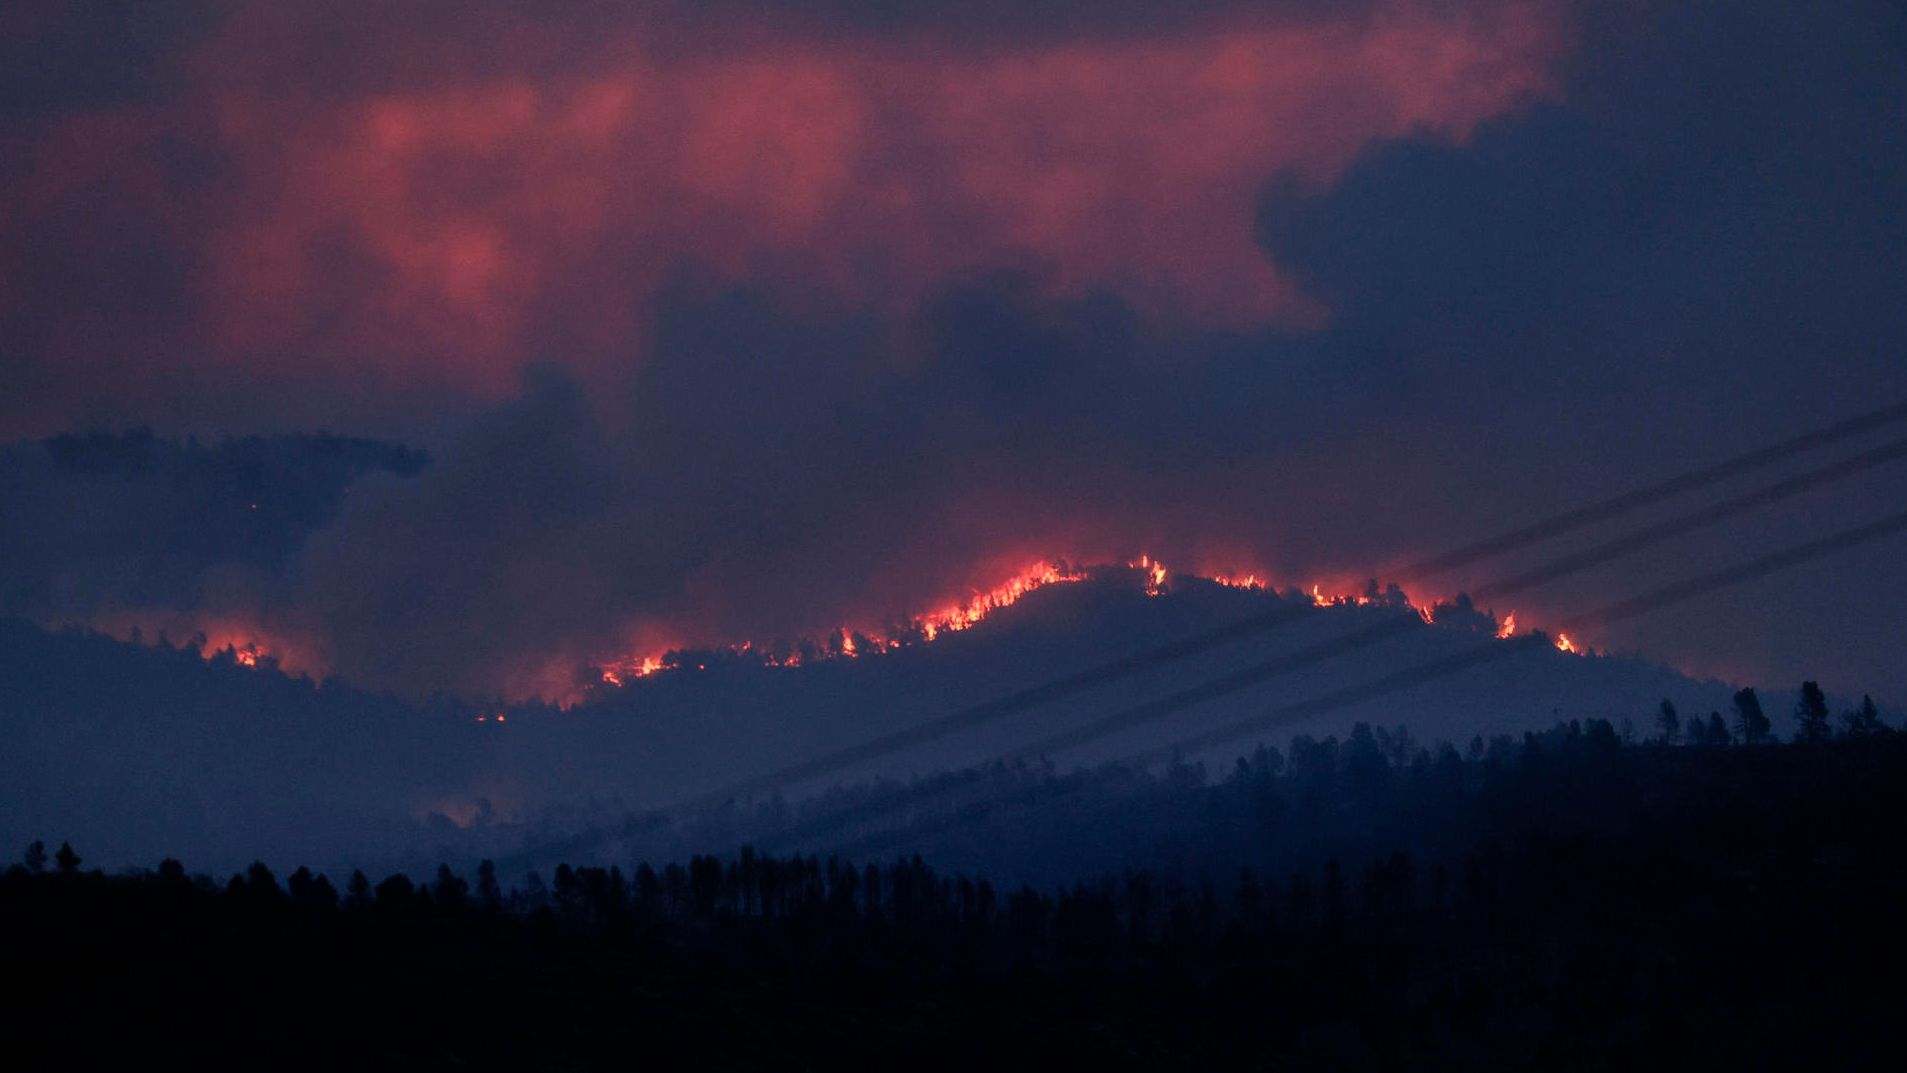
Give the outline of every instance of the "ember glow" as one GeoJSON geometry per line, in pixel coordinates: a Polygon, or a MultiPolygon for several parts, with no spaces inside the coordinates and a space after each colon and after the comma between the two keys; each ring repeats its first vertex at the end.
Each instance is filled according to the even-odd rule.
{"type": "Polygon", "coordinates": [[[71,626],[95,631],[122,641],[195,651],[208,662],[228,658],[239,666],[257,669],[268,668],[321,680],[329,674],[319,646],[294,630],[266,626],[238,615],[163,611],[139,611],[108,614],[85,622],[48,622],[48,626],[71,626]]]}
{"type": "Polygon", "coordinates": [[[676,668],[678,664],[668,661],[664,656],[646,656],[639,659],[618,663],[603,670],[602,677],[604,681],[617,686],[623,685],[626,680],[647,677],[664,670],[676,668]]]}
{"type": "MultiPolygon", "coordinates": [[[[565,361],[582,372],[609,366],[645,338],[651,303],[685,260],[733,283],[775,276],[792,296],[872,307],[904,305],[948,279],[1028,253],[1050,267],[1050,285],[1069,295],[1115,286],[1145,306],[1215,325],[1322,324],[1323,306],[1265,258],[1248,225],[1268,174],[1329,184],[1374,143],[1413,135],[1461,145],[1484,123],[1558,95],[1554,67],[1566,47],[1561,5],[1547,0],[1493,4],[1456,18],[1423,0],[1383,0],[1380,17],[1332,19],[1247,14],[1187,20],[1176,33],[1015,42],[808,33],[800,14],[760,18],[759,32],[734,34],[721,16],[680,25],[650,5],[619,5],[603,20],[479,15],[443,21],[380,4],[329,17],[293,4],[239,4],[178,65],[180,96],[48,123],[17,153],[44,162],[0,190],[0,312],[36,260],[36,237],[15,224],[65,215],[82,192],[104,188],[192,267],[183,285],[189,308],[159,324],[140,301],[99,303],[96,325],[59,332],[45,360],[76,360],[145,331],[171,331],[175,350],[221,366],[297,373],[294,356],[322,352],[339,367],[390,385],[435,383],[490,399],[504,397],[557,323],[575,350],[565,361]],[[170,162],[180,146],[218,163],[214,180],[170,162]],[[310,41],[330,41],[351,63],[313,65],[310,41]]],[[[26,423],[33,409],[5,399],[0,417],[26,423]]],[[[103,258],[119,244],[95,235],[103,258]]]]}
{"type": "MultiPolygon", "coordinates": [[[[1033,561],[997,584],[886,626],[838,625],[791,645],[768,645],[752,641],[660,646],[636,654],[589,660],[602,684],[618,688],[671,671],[706,671],[711,653],[764,668],[797,668],[813,662],[859,659],[931,643],[947,635],[969,630],[1042,588],[1119,575],[1121,567],[1086,568],[1062,559],[1033,561]]],[[[210,618],[171,614],[118,616],[90,626],[122,640],[188,646],[210,661],[226,657],[247,668],[271,668],[321,679],[330,675],[317,646],[286,640],[288,634],[233,617],[210,618]]],[[[1370,579],[1359,585],[1278,586],[1261,570],[1237,573],[1187,574],[1183,577],[1246,593],[1260,593],[1306,602],[1318,609],[1381,607],[1410,610],[1427,625],[1436,624],[1440,607],[1455,606],[1458,599],[1422,601],[1393,585],[1385,587],[1370,579]]],[[[1168,596],[1172,571],[1155,556],[1146,553],[1125,562],[1123,569],[1149,598],[1168,596]]],[[[589,691],[554,686],[554,675],[531,686],[498,694],[510,702],[542,700],[567,708],[586,701],[589,691]]],[[[1514,611],[1494,621],[1493,636],[1500,640],[1512,639],[1523,627],[1514,611]]],[[[1553,644],[1560,653],[1587,654],[1571,636],[1559,633],[1553,644]]],[[[501,712],[478,715],[477,722],[504,722],[501,712]]]]}
{"type": "MultiPolygon", "coordinates": [[[[804,663],[803,649],[812,649],[814,659],[854,659],[870,653],[892,652],[917,643],[930,643],[946,634],[970,629],[997,611],[1017,603],[1028,594],[1051,585],[1088,580],[1088,573],[1057,561],[1039,561],[1024,568],[1004,582],[960,600],[911,617],[902,625],[890,631],[862,629],[844,626],[828,631],[828,643],[817,646],[798,646],[794,652],[778,653],[748,642],[716,646],[716,650],[755,661],[766,667],[799,667],[804,663]]],[[[614,686],[682,667],[677,651],[668,651],[611,660],[602,665],[601,680],[614,686]]]]}
{"type": "Polygon", "coordinates": [[[1128,564],[1129,568],[1141,570],[1145,577],[1145,591],[1148,596],[1161,596],[1165,591],[1165,586],[1168,575],[1168,571],[1164,564],[1153,559],[1148,555],[1141,555],[1139,559],[1128,564]]]}
{"type": "MultiPolygon", "coordinates": [[[[1099,580],[1130,586],[1150,598],[1196,593],[1204,586],[1298,603],[1320,610],[1412,611],[1425,625],[1448,625],[1508,640],[1527,628],[1513,612],[1499,619],[1473,608],[1463,596],[1414,597],[1395,584],[1383,585],[1373,578],[1279,585],[1265,568],[1175,571],[1149,552],[1097,566],[1081,566],[1078,559],[1050,558],[1031,561],[995,583],[914,612],[883,620],[846,611],[846,622],[770,641],[760,637],[738,641],[705,627],[699,629],[656,612],[634,622],[620,649],[577,640],[513,657],[513,674],[500,686],[452,693],[485,704],[483,722],[500,722],[497,705],[543,701],[565,709],[585,703],[605,687],[621,688],[669,672],[705,671],[715,665],[782,669],[896,653],[972,629],[1043,588],[1099,580]],[[1442,611],[1459,611],[1444,621],[1442,611]]],[[[112,615],[72,624],[135,643],[162,644],[191,651],[210,662],[226,659],[239,666],[322,679],[338,674],[354,684],[364,684],[330,662],[316,631],[292,628],[286,614],[145,612],[112,615]]],[[[1555,647],[1565,653],[1588,654],[1567,635],[1556,638],[1555,647]]]]}
{"type": "MultiPolygon", "coordinates": [[[[915,615],[899,628],[888,632],[839,627],[827,632],[825,644],[799,644],[793,652],[777,653],[748,642],[715,646],[711,649],[769,667],[800,667],[808,659],[855,659],[871,653],[891,652],[933,641],[946,634],[972,628],[998,611],[1013,605],[1032,592],[1051,585],[1087,581],[1101,576],[1097,571],[1054,560],[1032,564],[1000,584],[932,612],[915,615]]],[[[1303,598],[1319,609],[1383,606],[1412,610],[1426,625],[1435,625],[1439,601],[1419,603],[1395,586],[1381,588],[1375,580],[1367,580],[1360,590],[1329,592],[1318,582],[1307,589],[1290,588],[1290,598],[1303,598]]],[[[601,665],[601,681],[619,687],[636,680],[685,667],[680,652],[673,650],[614,660],[601,665]]],[[[1164,563],[1147,553],[1125,563],[1125,570],[1136,572],[1143,592],[1149,597],[1167,596],[1170,571],[1164,563]]],[[[1229,589],[1276,594],[1280,591],[1259,572],[1239,574],[1187,575],[1229,589]]],[[[1502,641],[1514,637],[1519,627],[1514,611],[1494,624],[1494,637],[1502,641]]],[[[1561,636],[1555,645],[1561,652],[1580,653],[1568,636],[1561,636]]],[[[705,670],[707,664],[696,664],[694,669],[705,670]]]]}

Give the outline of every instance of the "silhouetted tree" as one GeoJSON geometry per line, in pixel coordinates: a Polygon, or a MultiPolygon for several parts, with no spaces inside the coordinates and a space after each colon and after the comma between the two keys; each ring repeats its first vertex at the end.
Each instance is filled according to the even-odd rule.
{"type": "Polygon", "coordinates": [[[23,858],[24,865],[29,872],[35,874],[42,874],[46,869],[48,857],[44,842],[36,839],[27,846],[23,858]]]}
{"type": "Polygon", "coordinates": [[[1864,695],[1860,707],[1842,715],[1848,738],[1858,739],[1886,733],[1889,729],[1879,716],[1877,707],[1871,696],[1864,695]]]}
{"type": "Polygon", "coordinates": [[[1670,700],[1665,698],[1660,703],[1656,721],[1664,744],[1675,745],[1681,738],[1681,721],[1676,708],[1670,700]]]}
{"type": "Polygon", "coordinates": [[[255,861],[247,868],[246,885],[248,892],[255,896],[266,898],[277,897],[282,893],[272,871],[262,861],[255,861]]]}
{"type": "Polygon", "coordinates": [[[635,875],[635,899],[641,911],[652,916],[659,915],[663,910],[663,888],[662,881],[653,867],[645,861],[638,865],[635,875]]]}
{"type": "Polygon", "coordinates": [[[672,862],[664,868],[662,876],[667,912],[672,915],[681,915],[690,905],[690,884],[687,870],[680,863],[672,862]]]}
{"type": "Polygon", "coordinates": [[[1728,746],[1731,742],[1731,736],[1720,712],[1712,712],[1707,721],[1706,744],[1713,746],[1728,746]]]}
{"type": "Polygon", "coordinates": [[[735,866],[736,870],[736,885],[740,894],[741,911],[744,916],[754,915],[758,883],[758,872],[756,852],[751,845],[743,845],[740,850],[735,866]]]}
{"type": "Polygon", "coordinates": [[[456,875],[449,867],[447,863],[440,863],[433,888],[436,904],[445,910],[454,910],[463,908],[467,901],[468,885],[467,881],[456,875]]]}
{"type": "Polygon", "coordinates": [[[720,861],[712,857],[698,855],[691,859],[688,874],[691,899],[694,913],[704,918],[713,916],[720,893],[723,869],[720,861]]]}
{"type": "Polygon", "coordinates": [[[883,893],[882,874],[877,865],[871,863],[866,866],[861,883],[865,918],[871,921],[881,920],[883,916],[883,893]]]}
{"type": "Polygon", "coordinates": [[[82,859],[72,848],[69,843],[63,842],[55,856],[55,862],[61,875],[70,877],[76,874],[82,859]]]}
{"type": "Polygon", "coordinates": [[[375,890],[376,907],[388,911],[406,908],[415,900],[416,888],[410,879],[402,873],[395,873],[376,885],[375,890]]]}
{"type": "Polygon", "coordinates": [[[552,888],[558,909],[564,912],[573,912],[579,900],[580,890],[574,869],[568,863],[559,863],[554,870],[552,888]]]}
{"type": "Polygon", "coordinates": [[[1802,684],[1794,715],[1801,725],[1795,740],[1805,744],[1823,744],[1831,739],[1832,731],[1829,719],[1829,708],[1824,694],[1816,681],[1806,681],[1802,684]]]}
{"type": "Polygon", "coordinates": [[[1339,761],[1350,785],[1363,797],[1381,792],[1390,773],[1390,767],[1371,725],[1358,721],[1339,752],[1339,761]]]}
{"type": "Polygon", "coordinates": [[[322,875],[313,875],[308,868],[301,866],[286,880],[287,891],[294,903],[314,909],[330,909],[338,904],[338,893],[327,878],[322,875]]]}
{"type": "Polygon", "coordinates": [[[1326,927],[1334,935],[1341,931],[1346,919],[1346,889],[1341,866],[1336,858],[1332,857],[1326,862],[1322,892],[1326,927]]]}
{"type": "Polygon", "coordinates": [[[354,870],[347,884],[345,905],[351,908],[364,908],[372,902],[372,885],[363,870],[354,870]]]}
{"type": "MultiPolygon", "coordinates": [[[[612,917],[617,917],[626,913],[629,905],[629,885],[619,866],[613,864],[608,871],[607,880],[602,893],[602,899],[606,913],[612,917]]],[[[597,870],[599,876],[602,870],[597,870]]]]}
{"type": "Polygon", "coordinates": [[[309,894],[315,878],[307,866],[300,865],[288,878],[286,882],[287,892],[294,902],[303,903],[309,894]]]}
{"type": "Polygon", "coordinates": [[[1737,734],[1744,745],[1756,745],[1767,741],[1771,732],[1771,724],[1764,712],[1755,690],[1751,687],[1745,687],[1733,695],[1733,704],[1736,714],[1737,734]]]}
{"type": "Polygon", "coordinates": [[[502,893],[496,876],[495,865],[490,859],[484,859],[478,864],[476,892],[479,906],[487,911],[496,911],[502,904],[502,893]]]}
{"type": "Polygon", "coordinates": [[[526,875],[522,899],[523,908],[531,912],[547,908],[549,900],[547,888],[539,873],[532,871],[526,875]]]}

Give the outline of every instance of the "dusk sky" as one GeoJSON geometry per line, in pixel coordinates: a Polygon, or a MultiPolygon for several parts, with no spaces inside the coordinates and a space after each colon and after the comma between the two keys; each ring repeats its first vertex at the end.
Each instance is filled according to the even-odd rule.
{"type": "MultiPolygon", "coordinates": [[[[181,531],[186,503],[87,493],[0,521],[9,548],[35,547],[47,585],[0,608],[46,621],[242,620],[346,679],[418,694],[532,692],[548,664],[649,647],[799,635],[936,607],[1040,558],[1112,563],[1150,554],[1185,572],[1257,572],[1282,586],[1355,585],[1418,557],[1907,398],[1907,12],[1897,3],[1382,0],[693,3],[183,0],[128,8],[105,0],[15,0],[0,11],[0,442],[146,426],[164,438],[330,431],[429,450],[421,476],[368,478],[280,569],[197,556],[162,602],[58,548],[66,523],[181,531]]],[[[1702,676],[1907,699],[1907,559],[1899,538],[1588,638],[1702,676]]],[[[1907,477],[1898,465],[1532,597],[1518,612],[1537,624],[1900,509],[1907,477]]],[[[1489,579],[1482,567],[1421,594],[1438,598],[1489,579]]]]}

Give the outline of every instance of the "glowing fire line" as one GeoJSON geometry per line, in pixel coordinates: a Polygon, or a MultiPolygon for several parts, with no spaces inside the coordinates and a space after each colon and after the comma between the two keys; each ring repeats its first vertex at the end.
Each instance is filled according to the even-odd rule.
{"type": "MultiPolygon", "coordinates": [[[[830,632],[831,644],[814,657],[856,659],[869,652],[892,652],[916,642],[929,643],[946,634],[967,630],[997,611],[1013,605],[1027,595],[1047,586],[1088,580],[1087,573],[1057,562],[1043,561],[1028,566],[1007,581],[988,590],[975,593],[965,601],[953,603],[912,617],[896,635],[841,627],[830,632]]],[[[612,661],[602,668],[602,681],[617,686],[682,666],[673,651],[612,661]]],[[[781,656],[763,652],[760,663],[770,667],[797,667],[804,662],[799,652],[781,656]]],[[[755,651],[751,642],[719,649],[740,656],[755,651]]]]}
{"type": "MultiPolygon", "coordinates": [[[[1034,591],[1052,584],[1090,580],[1091,573],[1051,561],[1029,566],[1007,582],[974,596],[964,603],[913,617],[899,636],[863,633],[844,627],[828,633],[832,644],[811,654],[812,659],[856,659],[869,652],[889,652],[920,643],[929,643],[947,633],[968,629],[1034,591]]],[[[1381,592],[1373,580],[1359,593],[1332,593],[1315,583],[1307,590],[1292,590],[1320,608],[1359,607],[1381,604],[1409,608],[1427,624],[1436,623],[1438,603],[1421,604],[1410,600],[1397,588],[1381,592]]],[[[602,681],[617,686],[683,666],[674,651],[614,661],[603,668],[602,681]]],[[[1127,570],[1137,571],[1146,596],[1156,597],[1168,593],[1171,573],[1164,563],[1146,553],[1126,563],[1127,570]]],[[[1258,573],[1215,574],[1205,579],[1224,588],[1277,593],[1276,587],[1258,573]]],[[[765,652],[758,657],[764,667],[798,667],[804,660],[799,653],[779,657],[765,652]]],[[[1511,639],[1520,627],[1513,611],[1495,624],[1495,638],[1511,639]]],[[[1566,635],[1555,640],[1557,650],[1580,655],[1582,651],[1566,635]]],[[[751,642],[717,649],[737,656],[754,651],[751,642]]]]}
{"type": "MultiPolygon", "coordinates": [[[[1027,566],[1002,584],[910,618],[894,633],[840,627],[827,633],[825,645],[802,644],[786,655],[758,648],[751,642],[691,650],[671,650],[609,660],[600,665],[600,681],[616,687],[688,666],[705,671],[707,662],[684,665],[684,653],[718,653],[751,658],[766,668],[800,667],[807,660],[859,659],[870,654],[893,652],[971,628],[1036,591],[1053,585],[1089,581],[1095,574],[1059,561],[1042,561],[1027,566]]],[[[1283,590],[1286,598],[1302,598],[1319,608],[1360,607],[1376,604],[1413,610],[1426,624],[1435,624],[1444,601],[1425,604],[1412,601],[1394,586],[1381,592],[1375,582],[1367,582],[1362,592],[1331,592],[1321,584],[1283,590]]],[[[239,666],[254,668],[275,666],[281,660],[275,646],[255,638],[244,628],[224,623],[216,644],[208,642],[203,631],[195,639],[207,660],[228,655],[239,666]]],[[[1144,593],[1152,598],[1167,594],[1172,574],[1163,562],[1147,554],[1125,563],[1128,570],[1136,571],[1144,593]]],[[[1263,575],[1255,572],[1242,574],[1213,574],[1202,579],[1223,588],[1279,594],[1280,590],[1263,575]]],[[[1493,635],[1500,640],[1512,639],[1522,627],[1514,610],[1495,622],[1493,635]]],[[[1558,634],[1551,643],[1560,652],[1579,655],[1593,654],[1567,634],[1558,634]]],[[[478,722],[505,722],[501,712],[478,718],[478,722]]]]}

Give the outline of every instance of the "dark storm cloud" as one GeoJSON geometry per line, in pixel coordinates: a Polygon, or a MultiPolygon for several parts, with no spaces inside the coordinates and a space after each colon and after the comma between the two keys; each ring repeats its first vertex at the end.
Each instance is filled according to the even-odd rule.
{"type": "MultiPolygon", "coordinates": [[[[1274,183],[1260,211],[1260,234],[1274,257],[1334,309],[1332,328],[1291,353],[1329,400],[1380,421],[1439,424],[1442,494],[1482,515],[1543,513],[1593,488],[1619,487],[1614,474],[1667,472],[1683,460],[1719,457],[1727,445],[1764,443],[1907,395],[1907,309],[1893,296],[1907,272],[1907,64],[1907,19],[1896,5],[1850,4],[1828,11],[1775,4],[1666,5],[1644,24],[1609,27],[1576,57],[1564,103],[1489,125],[1461,150],[1410,141],[1375,148],[1327,192],[1274,183]]],[[[1730,673],[1797,674],[1831,663],[1838,675],[1881,675],[1890,690],[1906,688],[1889,653],[1907,615],[1879,593],[1903,591],[1907,575],[1881,550],[1832,572],[1766,586],[1631,636],[1693,664],[1730,673]],[[1759,672],[1716,655],[1729,646],[1755,651],[1759,672]]],[[[1830,519],[1857,518],[1907,494],[1907,483],[1891,473],[1746,540],[1792,537],[1830,519]]],[[[1665,570],[1697,569],[1734,549],[1706,541],[1663,560],[1665,570]]],[[[1425,512],[1429,526],[1457,510],[1425,512]]]]}
{"type": "MultiPolygon", "coordinates": [[[[949,3],[938,0],[825,0],[803,5],[802,19],[810,26],[862,32],[950,32],[980,38],[1006,36],[1022,41],[1044,35],[1089,37],[1165,31],[1215,17],[1247,13],[1326,18],[1363,14],[1378,6],[1373,0],[1095,0],[985,0],[969,3],[949,3]]],[[[759,17],[783,12],[784,8],[767,0],[722,0],[714,5],[696,5],[696,9],[759,17]]]]}
{"type": "Polygon", "coordinates": [[[1898,10],[1850,4],[1831,18],[1772,5],[1677,6],[1637,33],[1616,35],[1579,59],[1568,103],[1490,125],[1462,150],[1411,141],[1375,148],[1331,190],[1313,196],[1275,188],[1260,211],[1260,233],[1273,255],[1333,307],[1334,320],[1311,360],[1332,363],[1372,406],[1399,417],[1490,402],[1501,407],[1489,430],[1536,429],[1571,409],[1637,429],[1681,419],[1706,438],[1804,406],[1828,415],[1907,393],[1907,310],[1890,297],[1907,268],[1907,142],[1896,136],[1907,113],[1907,39],[1898,10]],[[1690,406],[1705,395],[1726,397],[1725,407],[1690,406]]]}
{"type": "Polygon", "coordinates": [[[176,94],[182,86],[184,52],[216,26],[215,4],[209,0],[130,4],[101,0],[16,0],[0,11],[0,123],[41,119],[76,110],[155,103],[176,94]]]}
{"type": "Polygon", "coordinates": [[[1831,353],[1857,363],[1835,371],[1873,373],[1872,359],[1904,335],[1899,304],[1885,300],[1907,259],[1907,142],[1897,137],[1907,100],[1907,30],[1899,13],[1881,5],[1847,5],[1833,19],[1772,4],[1678,8],[1650,24],[1650,36],[1621,38],[1583,59],[1567,106],[1540,107],[1530,116],[1494,124],[1462,150],[1409,141],[1376,149],[1337,186],[1316,199],[1272,196],[1260,220],[1267,246],[1339,310],[1336,334],[1379,343],[1388,355],[1415,350],[1407,341],[1418,332],[1492,351],[1657,337],[1685,344],[1681,366],[1698,363],[1705,374],[1781,372],[1784,353],[1831,353]]]}
{"type": "MultiPolygon", "coordinates": [[[[1382,7],[1380,0],[978,0],[963,4],[940,0],[820,0],[795,6],[768,0],[654,0],[637,4],[604,0],[423,0],[377,14],[413,40],[468,33],[472,26],[495,29],[511,22],[578,27],[593,33],[614,33],[633,24],[648,25],[666,47],[697,50],[712,28],[745,36],[810,35],[931,35],[938,40],[974,44],[987,41],[1027,44],[1059,39],[1086,39],[1164,33],[1220,18],[1261,16],[1282,19],[1341,19],[1364,16],[1382,7]]],[[[309,28],[363,16],[363,0],[312,0],[292,15],[297,25],[309,28]]],[[[327,44],[321,35],[307,35],[307,43],[322,50],[327,44]]],[[[240,10],[245,5],[225,3],[226,10],[240,10]]]]}

